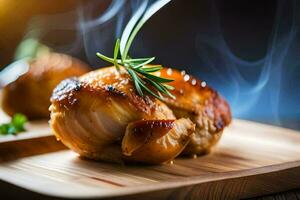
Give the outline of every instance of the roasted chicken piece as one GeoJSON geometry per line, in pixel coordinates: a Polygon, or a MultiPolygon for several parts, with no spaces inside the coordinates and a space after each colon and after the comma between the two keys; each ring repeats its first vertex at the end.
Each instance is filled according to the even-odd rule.
{"type": "Polygon", "coordinates": [[[139,96],[129,75],[122,67],[120,73],[113,67],[109,67],[90,72],[80,77],[65,80],[56,87],[51,98],[51,117],[50,124],[57,138],[61,140],[65,145],[77,152],[82,156],[93,159],[117,162],[140,162],[154,164],[162,163],[173,159],[180,154],[201,154],[209,151],[219,138],[223,129],[231,120],[229,105],[214,91],[207,87],[202,87],[200,81],[190,76],[189,80],[177,70],[169,69],[164,69],[160,71],[163,77],[175,79],[171,84],[177,89],[172,93],[176,96],[176,100],[167,97],[163,102],[149,95],[139,96]]]}
{"type": "Polygon", "coordinates": [[[29,66],[29,70],[15,81],[4,87],[1,102],[3,110],[9,115],[11,116],[16,113],[23,113],[30,119],[49,118],[50,114],[49,109],[50,103],[50,99],[53,89],[64,79],[75,76],[79,76],[89,71],[89,67],[87,65],[76,59],[66,55],[57,53],[48,53],[28,61],[29,66]]]}

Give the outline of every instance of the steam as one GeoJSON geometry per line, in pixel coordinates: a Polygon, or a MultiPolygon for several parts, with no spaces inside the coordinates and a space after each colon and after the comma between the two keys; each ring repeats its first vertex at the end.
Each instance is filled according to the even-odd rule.
{"type": "Polygon", "coordinates": [[[78,24],[80,29],[79,31],[82,35],[83,43],[83,47],[88,60],[89,60],[90,64],[95,65],[99,64],[96,55],[95,57],[95,52],[99,51],[99,49],[107,52],[111,50],[107,48],[113,46],[113,41],[118,34],[119,36],[123,25],[125,16],[125,13],[128,8],[124,0],[113,0],[105,12],[93,19],[90,15],[94,7],[100,6],[101,1],[95,2],[91,2],[93,3],[84,7],[83,5],[79,6],[78,10],[79,22],[78,24]]]}
{"type": "Polygon", "coordinates": [[[288,71],[300,66],[300,56],[295,54],[297,48],[299,52],[299,35],[300,15],[299,11],[300,7],[296,3],[296,1],[278,1],[276,17],[266,56],[264,58],[254,61],[250,61],[244,60],[234,55],[232,51],[223,36],[216,8],[214,8],[212,15],[213,20],[211,23],[213,26],[211,32],[216,33],[213,35],[198,35],[196,41],[197,50],[200,58],[204,66],[214,71],[214,77],[209,78],[212,85],[220,89],[222,94],[226,96],[230,103],[235,117],[262,120],[268,119],[280,125],[282,117],[290,116],[295,117],[300,116],[300,111],[299,100],[299,86],[295,86],[292,90],[288,89],[289,79],[288,71]],[[224,70],[219,70],[221,65],[224,70]]]}

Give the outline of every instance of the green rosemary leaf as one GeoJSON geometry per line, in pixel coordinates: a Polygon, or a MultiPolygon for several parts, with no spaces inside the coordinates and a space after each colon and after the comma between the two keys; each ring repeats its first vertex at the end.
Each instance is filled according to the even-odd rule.
{"type": "Polygon", "coordinates": [[[112,58],[110,58],[98,52],[95,54],[100,58],[106,61],[114,64],[114,59],[112,58]]]}
{"type": "Polygon", "coordinates": [[[166,93],[164,88],[159,84],[155,82],[150,79],[147,79],[148,82],[152,85],[158,90],[163,93],[166,93]]]}
{"type": "Polygon", "coordinates": [[[166,78],[156,76],[152,74],[148,73],[145,71],[138,69],[134,69],[143,75],[144,76],[154,81],[164,83],[170,82],[174,81],[174,80],[166,78]]]}
{"type": "Polygon", "coordinates": [[[120,39],[117,39],[114,50],[114,64],[118,71],[120,70],[120,68],[118,64],[117,58],[119,53],[120,43],[120,39]]]}
{"type": "Polygon", "coordinates": [[[136,89],[140,96],[143,96],[143,93],[141,87],[139,86],[143,84],[138,81],[136,79],[134,82],[136,89]]]}
{"type": "Polygon", "coordinates": [[[172,86],[167,84],[162,84],[169,90],[173,90],[176,89],[172,86]]]}
{"type": "Polygon", "coordinates": [[[150,67],[143,67],[142,70],[149,73],[152,72],[156,72],[161,70],[162,68],[162,66],[160,65],[153,65],[150,67]]]}
{"type": "Polygon", "coordinates": [[[139,96],[143,96],[143,91],[142,93],[141,87],[149,93],[160,100],[164,101],[163,100],[160,96],[159,96],[153,92],[145,85],[137,74],[131,69],[129,69],[128,72],[130,73],[134,80],[135,86],[137,90],[137,92],[141,95],[139,96]]]}
{"type": "Polygon", "coordinates": [[[142,62],[136,65],[133,65],[133,68],[136,69],[144,66],[145,65],[149,64],[151,62],[156,58],[154,57],[153,57],[149,59],[144,62],[142,62]]]}
{"type": "Polygon", "coordinates": [[[135,86],[136,89],[140,96],[143,96],[143,93],[141,87],[140,89],[140,84],[142,84],[142,83],[139,79],[138,75],[137,74],[136,75],[134,71],[128,68],[127,70],[129,74],[130,74],[133,79],[135,86]]]}
{"type": "Polygon", "coordinates": [[[148,60],[152,58],[156,58],[154,57],[149,57],[147,58],[143,58],[131,59],[127,59],[123,62],[135,63],[136,62],[143,62],[148,60]]]}
{"type": "Polygon", "coordinates": [[[147,87],[146,85],[142,84],[141,85],[143,88],[145,90],[152,95],[158,99],[162,101],[163,101],[163,98],[156,94],[147,87]]]}
{"type": "MultiPolygon", "coordinates": [[[[169,92],[167,86],[166,88],[164,84],[157,83],[149,79],[148,80],[150,84],[151,84],[158,90],[164,94],[165,94],[174,99],[176,97],[173,95],[169,92]]],[[[172,87],[171,85],[170,87],[172,87]]]]}
{"type": "Polygon", "coordinates": [[[166,89],[166,94],[173,99],[176,99],[176,97],[172,94],[170,92],[167,88],[163,87],[166,89]]]}

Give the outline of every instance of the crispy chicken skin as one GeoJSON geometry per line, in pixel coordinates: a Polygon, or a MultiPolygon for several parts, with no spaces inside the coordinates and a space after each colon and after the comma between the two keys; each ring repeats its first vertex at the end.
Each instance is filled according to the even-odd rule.
{"type": "Polygon", "coordinates": [[[137,94],[130,77],[122,67],[120,73],[113,67],[107,67],[86,74],[78,78],[64,80],[55,89],[51,98],[51,117],[50,124],[57,138],[61,140],[65,145],[87,158],[116,162],[139,162],[157,164],[172,160],[180,154],[201,154],[209,151],[212,146],[218,141],[224,127],[230,123],[231,117],[228,104],[214,91],[207,87],[201,87],[201,82],[191,77],[189,81],[176,70],[170,69],[161,69],[161,76],[174,79],[171,83],[176,89],[172,92],[176,96],[176,100],[168,98],[163,102],[149,95],[142,97],[137,94]]]}
{"type": "Polygon", "coordinates": [[[1,102],[3,110],[9,115],[11,116],[16,113],[23,113],[30,119],[49,118],[50,113],[49,112],[50,98],[53,90],[63,79],[74,76],[79,76],[87,72],[88,72],[89,67],[80,61],[67,55],[56,53],[49,53],[36,58],[29,61],[29,71],[20,77],[15,81],[6,86],[3,90],[2,98],[1,102]]]}
{"type": "Polygon", "coordinates": [[[231,121],[231,114],[229,104],[215,91],[206,85],[206,83],[201,81],[194,77],[185,73],[184,71],[180,72],[170,68],[165,68],[161,70],[161,76],[171,78],[175,80],[175,81],[169,83],[176,88],[172,92],[176,97],[176,99],[166,98],[166,103],[173,112],[176,117],[183,117],[191,119],[196,126],[195,133],[191,135],[191,140],[182,153],[188,155],[208,153],[221,137],[224,127],[228,125],[231,121]]]}

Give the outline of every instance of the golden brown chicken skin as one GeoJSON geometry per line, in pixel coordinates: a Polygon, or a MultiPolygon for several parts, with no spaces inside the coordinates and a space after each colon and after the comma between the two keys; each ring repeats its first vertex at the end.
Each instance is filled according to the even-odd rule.
{"type": "Polygon", "coordinates": [[[50,112],[49,113],[50,98],[53,90],[63,79],[74,76],[79,76],[89,71],[89,67],[87,65],[76,59],[66,55],[57,53],[49,53],[36,58],[29,61],[29,71],[22,75],[15,81],[6,86],[3,90],[1,102],[3,110],[9,115],[11,116],[16,113],[23,113],[30,119],[49,118],[50,112]]]}
{"type": "Polygon", "coordinates": [[[91,72],[80,77],[63,81],[54,91],[51,100],[51,117],[50,124],[56,136],[67,146],[85,157],[93,159],[117,162],[139,162],[157,164],[171,160],[182,153],[188,154],[199,153],[199,149],[209,149],[216,141],[212,139],[216,133],[220,135],[222,130],[230,121],[231,117],[228,105],[217,93],[210,89],[198,87],[184,80],[179,71],[165,69],[161,71],[161,76],[176,79],[172,84],[177,87],[174,93],[177,100],[167,99],[163,102],[148,95],[141,97],[137,93],[130,77],[124,69],[119,72],[113,67],[108,67],[91,72]],[[209,135],[201,136],[202,130],[208,128],[209,135]],[[203,139],[207,139],[208,145],[204,145],[203,139]],[[186,91],[186,95],[182,95],[182,90],[186,91]],[[221,105],[215,105],[219,100],[221,105]]]}
{"type": "Polygon", "coordinates": [[[206,85],[206,82],[200,80],[190,75],[185,73],[185,71],[180,72],[170,68],[165,68],[161,70],[161,76],[174,79],[174,81],[169,83],[176,89],[171,92],[176,96],[176,100],[166,97],[166,103],[173,111],[176,117],[185,117],[191,119],[196,126],[195,133],[191,135],[191,140],[182,153],[187,155],[200,154],[204,154],[210,152],[213,146],[217,143],[221,136],[224,128],[226,126],[231,122],[231,114],[229,105],[216,91],[206,85]]]}

